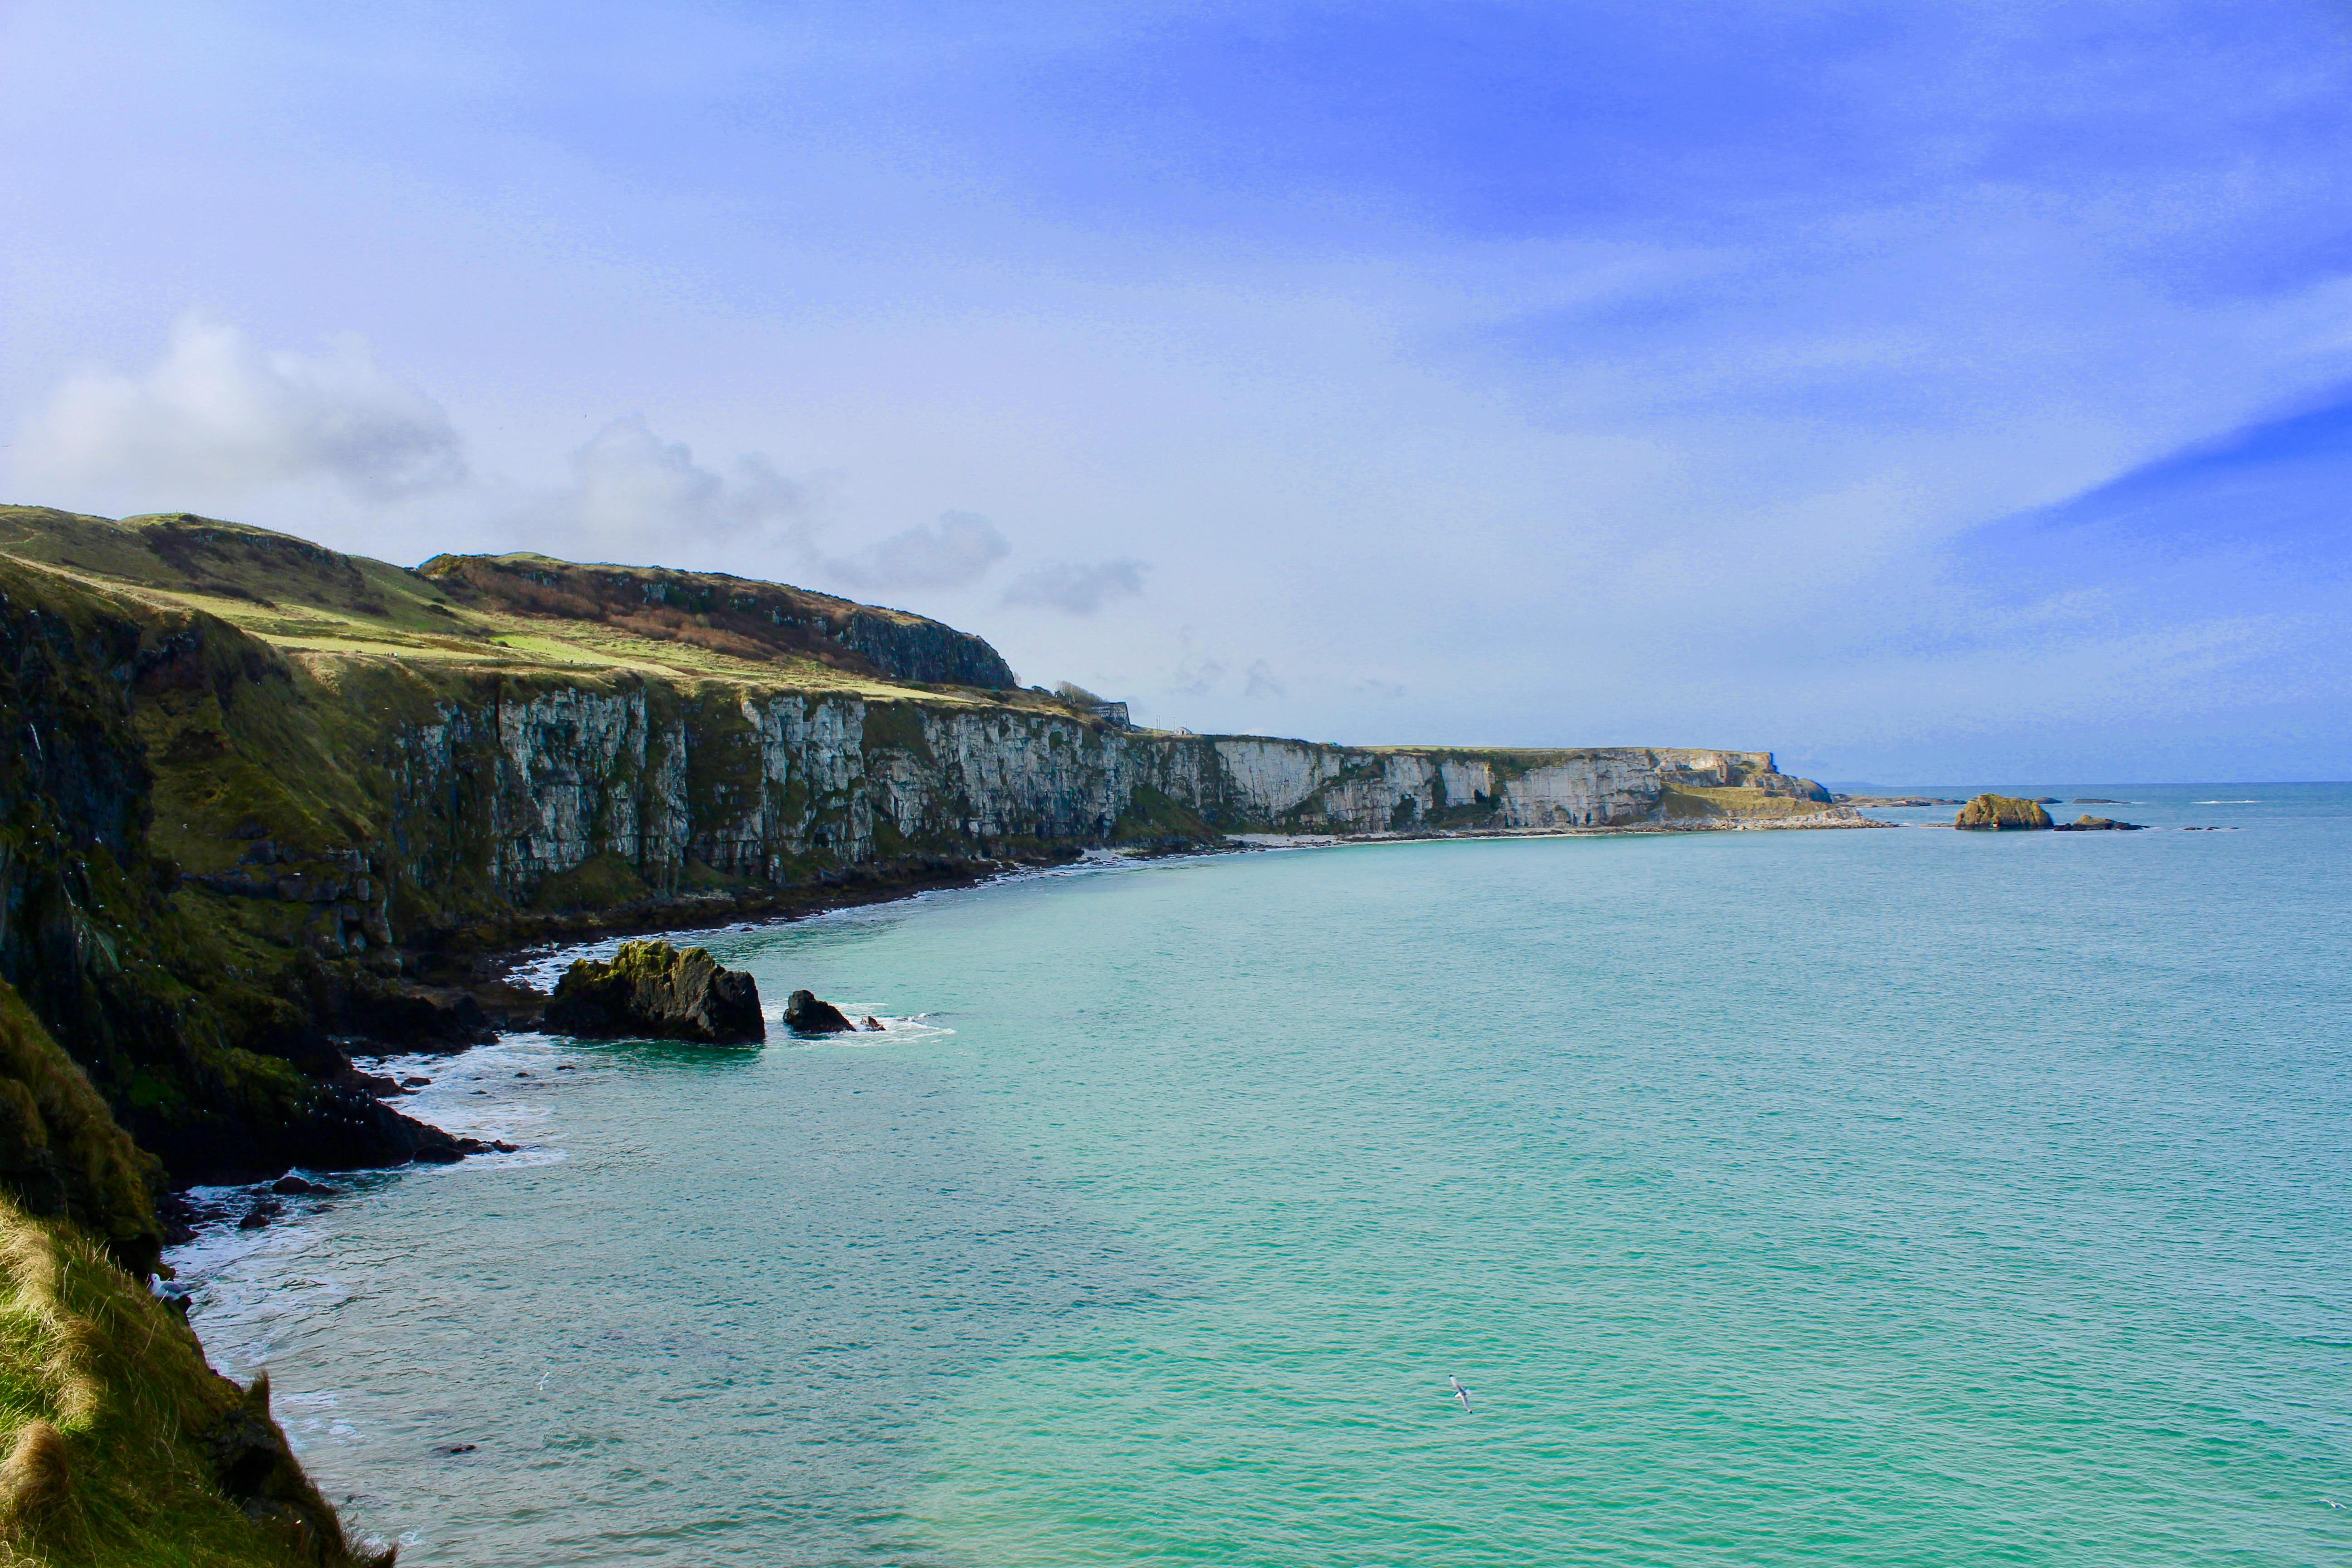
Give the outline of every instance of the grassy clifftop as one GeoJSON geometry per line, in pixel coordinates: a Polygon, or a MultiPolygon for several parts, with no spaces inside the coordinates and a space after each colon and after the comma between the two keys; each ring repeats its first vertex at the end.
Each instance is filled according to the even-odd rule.
{"type": "Polygon", "coordinates": [[[914,615],[725,574],[577,564],[532,555],[440,555],[415,571],[339,552],[286,534],[190,514],[159,514],[118,521],[35,507],[0,507],[0,552],[123,598],[215,616],[289,653],[400,659],[474,671],[633,672],[677,681],[712,678],[787,682],[808,689],[893,692],[905,686],[964,686],[1000,693],[1013,686],[1013,671],[984,640],[914,615]]]}
{"type": "Polygon", "coordinates": [[[36,1217],[0,1197],[0,1563],[76,1568],[355,1568],[391,1561],[353,1550],[331,1510],[300,1471],[269,1411],[266,1379],[245,1390],[210,1370],[183,1317],[147,1291],[69,1223],[36,1217]]]}

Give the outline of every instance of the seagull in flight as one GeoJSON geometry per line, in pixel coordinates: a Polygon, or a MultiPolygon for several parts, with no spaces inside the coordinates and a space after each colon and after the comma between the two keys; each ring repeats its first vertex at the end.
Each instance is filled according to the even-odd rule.
{"type": "Polygon", "coordinates": [[[1454,1395],[1462,1404],[1466,1413],[1472,1411],[1472,1405],[1469,1394],[1455,1376],[1449,1375],[1449,1383],[1454,1395]]]}

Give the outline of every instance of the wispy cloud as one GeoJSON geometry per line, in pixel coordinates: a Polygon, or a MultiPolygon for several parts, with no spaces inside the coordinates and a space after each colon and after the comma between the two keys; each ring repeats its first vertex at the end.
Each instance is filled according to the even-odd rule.
{"type": "Polygon", "coordinates": [[[1125,558],[1092,563],[1058,563],[1034,568],[1015,579],[1004,594],[1004,603],[1016,605],[1053,608],[1078,616],[1093,615],[1112,599],[1140,595],[1148,566],[1142,562],[1125,558]]]}
{"type": "Polygon", "coordinates": [[[687,443],[662,439],[641,414],[613,420],[572,456],[572,484],[525,507],[520,527],[553,553],[583,555],[620,552],[647,560],[680,564],[680,552],[734,549],[767,553],[804,552],[814,537],[817,510],[829,478],[794,479],[783,475],[768,458],[756,453],[740,456],[724,473],[698,462],[687,443]]]}
{"type": "Polygon", "coordinates": [[[1010,552],[1010,545],[990,519],[975,512],[952,510],[942,513],[935,524],[911,527],[845,557],[826,557],[822,563],[824,572],[834,579],[859,591],[959,587],[973,583],[1010,552]]]}
{"type": "Polygon", "coordinates": [[[467,472],[458,437],[439,405],[417,388],[380,370],[365,341],[354,335],[333,340],[319,352],[263,351],[233,324],[193,313],[173,326],[163,358],[141,373],[87,368],[70,375],[30,421],[22,437],[20,469],[36,479],[69,486],[91,483],[144,486],[164,503],[183,493],[225,498],[287,482],[329,479],[365,500],[391,500],[457,482],[467,472]]]}

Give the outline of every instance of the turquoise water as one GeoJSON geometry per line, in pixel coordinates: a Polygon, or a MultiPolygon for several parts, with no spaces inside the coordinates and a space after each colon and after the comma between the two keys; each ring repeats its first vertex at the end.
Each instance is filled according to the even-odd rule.
{"type": "Polygon", "coordinates": [[[519,1155],[358,1179],[331,1205],[183,1250],[208,1348],[239,1376],[266,1363],[303,1457],[352,1518],[421,1564],[1511,1564],[2332,1563],[2352,1561],[2352,790],[2233,786],[2132,792],[2125,818],[2236,832],[1993,837],[1920,829],[1466,842],[1272,852],[1029,879],[711,941],[776,1003],[795,985],[895,1020],[887,1036],[730,1051],[517,1038],[425,1070],[419,1112],[523,1143],[519,1155]]]}

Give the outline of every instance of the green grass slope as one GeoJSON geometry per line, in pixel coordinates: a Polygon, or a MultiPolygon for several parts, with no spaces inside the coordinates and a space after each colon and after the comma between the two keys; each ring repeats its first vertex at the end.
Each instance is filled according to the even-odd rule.
{"type": "Polygon", "coordinates": [[[0,1563],[64,1568],[331,1568],[391,1562],[391,1553],[363,1554],[348,1544],[334,1513],[301,1472],[269,1412],[266,1378],[244,1390],[210,1370],[183,1318],[141,1286],[68,1222],[37,1218],[0,1198],[0,1563]]]}

